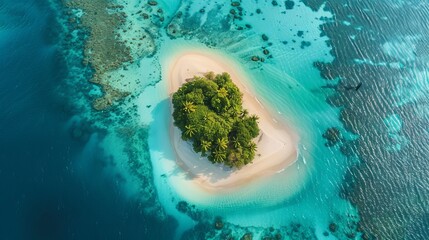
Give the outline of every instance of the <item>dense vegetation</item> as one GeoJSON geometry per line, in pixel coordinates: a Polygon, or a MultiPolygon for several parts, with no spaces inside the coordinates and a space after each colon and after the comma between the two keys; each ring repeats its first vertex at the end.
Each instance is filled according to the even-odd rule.
{"type": "Polygon", "coordinates": [[[248,112],[242,106],[242,94],[237,87],[231,80],[230,75],[226,73],[216,75],[211,72],[202,77],[196,77],[181,86],[177,92],[173,94],[172,100],[174,109],[173,115],[174,123],[182,132],[182,140],[190,140],[193,144],[194,151],[200,153],[214,163],[222,163],[232,167],[240,167],[251,162],[256,154],[256,144],[251,140],[259,135],[259,128],[257,123],[258,117],[254,115],[249,116],[248,112]]]}

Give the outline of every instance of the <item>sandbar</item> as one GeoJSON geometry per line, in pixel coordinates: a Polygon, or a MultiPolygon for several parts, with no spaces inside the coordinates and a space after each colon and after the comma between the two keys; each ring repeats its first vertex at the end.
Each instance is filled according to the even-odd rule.
{"type": "Polygon", "coordinates": [[[177,164],[186,172],[189,178],[202,188],[208,191],[216,193],[221,192],[227,192],[260,179],[271,176],[282,171],[296,161],[297,157],[297,151],[298,137],[295,133],[284,120],[276,119],[274,114],[262,104],[254,94],[245,86],[246,74],[238,68],[236,64],[225,57],[220,55],[210,53],[193,51],[187,51],[175,56],[167,70],[168,72],[168,90],[170,98],[171,111],[173,111],[171,100],[172,94],[178,90],[182,84],[195,76],[201,76],[210,71],[218,74],[224,72],[229,73],[233,81],[243,94],[243,106],[251,114],[256,114],[259,118],[260,135],[254,139],[257,146],[257,151],[254,160],[249,164],[239,169],[232,169],[220,164],[213,164],[199,153],[195,153],[192,148],[192,143],[181,140],[181,131],[173,125],[173,120],[171,117],[170,132],[170,138],[176,157],[177,164]]]}

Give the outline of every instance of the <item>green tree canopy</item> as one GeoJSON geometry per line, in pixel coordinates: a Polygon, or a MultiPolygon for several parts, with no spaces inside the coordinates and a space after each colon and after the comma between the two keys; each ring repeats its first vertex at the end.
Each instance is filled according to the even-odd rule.
{"type": "Polygon", "coordinates": [[[255,156],[256,148],[256,144],[251,140],[259,135],[259,128],[257,123],[258,117],[254,115],[249,116],[248,111],[242,107],[242,94],[237,87],[232,81],[229,74],[225,73],[216,75],[211,72],[202,77],[194,77],[192,81],[183,84],[173,96],[172,100],[174,109],[173,113],[174,123],[182,132],[182,139],[192,141],[194,150],[209,158],[212,163],[222,163],[232,167],[240,167],[251,162],[255,156]]]}

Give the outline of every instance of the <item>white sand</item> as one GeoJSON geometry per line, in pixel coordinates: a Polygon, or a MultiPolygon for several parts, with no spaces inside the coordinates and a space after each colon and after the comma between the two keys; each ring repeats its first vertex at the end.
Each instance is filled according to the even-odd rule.
{"type": "Polygon", "coordinates": [[[276,120],[273,116],[247,88],[242,83],[245,73],[239,71],[236,65],[224,57],[201,52],[185,52],[175,57],[168,69],[168,89],[170,96],[188,79],[196,75],[200,76],[211,71],[215,73],[227,72],[243,94],[243,107],[248,110],[250,114],[256,114],[259,118],[260,136],[254,139],[257,144],[257,149],[256,156],[253,162],[239,169],[233,169],[217,164],[213,164],[193,151],[191,143],[181,140],[181,131],[171,123],[171,129],[170,136],[176,155],[177,162],[188,174],[190,178],[204,189],[215,192],[222,192],[230,190],[248,183],[256,179],[260,179],[281,172],[287,167],[294,163],[297,157],[297,144],[298,138],[286,124],[281,121],[276,120]]]}

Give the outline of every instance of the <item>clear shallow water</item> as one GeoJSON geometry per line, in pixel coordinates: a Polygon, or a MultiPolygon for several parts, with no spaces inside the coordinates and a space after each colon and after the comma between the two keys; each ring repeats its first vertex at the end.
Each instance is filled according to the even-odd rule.
{"type": "MultiPolygon", "coordinates": [[[[0,71],[6,80],[1,81],[0,103],[5,112],[1,116],[1,184],[7,193],[2,200],[2,221],[0,233],[8,238],[18,239],[159,238],[205,239],[232,236],[239,238],[250,231],[256,239],[279,234],[293,239],[358,238],[363,233],[383,239],[424,239],[427,235],[428,184],[426,163],[428,134],[422,126],[427,125],[427,52],[425,48],[427,30],[421,23],[427,19],[427,4],[406,2],[400,4],[389,2],[370,3],[366,1],[343,3],[328,0],[325,10],[318,1],[295,2],[293,9],[287,9],[281,1],[276,7],[271,1],[243,2],[243,19],[231,21],[230,3],[204,3],[191,1],[159,2],[150,24],[136,14],[139,10],[150,11],[145,1],[118,1],[128,15],[126,25],[129,29],[145,28],[154,40],[156,51],[150,56],[139,56],[139,47],[129,43],[138,60],[112,72],[111,85],[125,91],[131,91],[131,95],[106,111],[96,112],[89,103],[101,94],[100,88],[87,82],[93,71],[90,66],[82,65],[82,49],[89,34],[71,23],[60,5],[55,5],[56,11],[36,2],[28,1],[24,3],[0,2],[0,47],[2,53],[0,71]],[[252,75],[249,84],[263,101],[282,114],[300,134],[301,159],[297,162],[306,180],[295,181],[275,180],[291,189],[270,191],[271,196],[252,196],[250,200],[258,203],[250,208],[245,204],[238,204],[236,195],[229,200],[213,199],[207,204],[180,192],[180,171],[171,160],[171,149],[166,141],[169,113],[163,73],[165,60],[178,49],[203,48],[206,44],[214,51],[226,54],[252,75]],[[326,147],[323,134],[328,127],[339,128],[345,140],[334,147],[326,147]],[[215,230],[213,223],[216,215],[223,217],[223,230],[215,230]],[[264,63],[250,61],[255,54],[266,59],[264,63]],[[346,90],[360,82],[363,86],[357,91],[346,90]],[[263,49],[268,49],[271,54],[263,55],[263,49]],[[30,230],[25,232],[19,231],[23,226],[30,230]],[[166,21],[157,22],[162,14],[166,21]],[[183,13],[181,18],[176,17],[179,10],[183,13]],[[269,40],[261,39],[265,33],[269,40]]],[[[127,30],[120,36],[132,41],[133,31],[127,30]]]]}
{"type": "MultiPolygon", "coordinates": [[[[265,227],[286,225],[291,221],[296,221],[300,218],[307,218],[325,225],[329,223],[329,215],[335,212],[328,206],[324,209],[319,206],[328,199],[335,205],[342,205],[341,199],[335,200],[338,191],[336,183],[344,170],[338,167],[334,168],[328,164],[338,164],[343,155],[339,154],[336,160],[332,151],[324,147],[318,149],[317,145],[323,146],[324,142],[321,135],[327,126],[314,125],[311,121],[305,122],[292,118],[294,112],[300,112],[312,119],[314,118],[316,113],[315,109],[320,112],[319,117],[325,117],[323,122],[336,123],[336,111],[330,110],[326,103],[319,101],[304,88],[299,89],[288,97],[281,98],[283,102],[277,103],[280,107],[274,110],[284,114],[275,117],[285,117],[296,124],[292,126],[300,133],[301,139],[299,147],[301,152],[299,159],[294,165],[272,178],[248,186],[238,191],[228,194],[212,195],[200,190],[187,179],[175,163],[171,148],[164,140],[169,136],[170,112],[165,83],[160,83],[157,89],[150,89],[147,93],[143,92],[142,103],[147,99],[155,100],[156,96],[160,98],[156,113],[152,112],[153,119],[150,127],[153,134],[149,134],[149,147],[154,150],[152,157],[153,165],[162,165],[155,167],[155,182],[159,182],[158,187],[162,193],[160,197],[165,199],[172,204],[170,199],[174,198],[186,201],[214,215],[220,215],[230,222],[244,226],[252,226],[265,227]],[[314,162],[315,154],[325,161],[314,162]],[[293,98],[294,94],[300,95],[300,102],[293,98]],[[318,181],[319,176],[330,181],[318,181]],[[315,195],[320,196],[319,201],[315,201],[315,195]],[[306,111],[311,111],[314,115],[312,116],[306,111]],[[311,219],[317,215],[317,220],[311,219]],[[323,173],[317,175],[318,170],[323,173]],[[301,204],[291,204],[297,202],[301,204]]],[[[172,59],[176,55],[190,50],[216,54],[219,50],[210,50],[195,42],[191,43],[181,40],[165,41],[161,49],[161,62],[168,68],[168,59],[172,59]]],[[[250,85],[254,81],[282,81],[283,89],[277,85],[268,85],[272,89],[265,89],[260,85],[260,89],[270,92],[270,96],[275,96],[272,101],[280,99],[274,95],[287,91],[291,92],[288,86],[295,83],[296,79],[277,79],[278,75],[271,74],[261,71],[261,74],[248,79],[250,85]]],[[[265,104],[267,100],[262,93],[258,95],[265,104]]],[[[252,62],[240,62],[245,66],[252,62]]],[[[177,201],[173,201],[173,206],[177,205],[177,201]]],[[[346,211],[353,211],[350,206],[346,211]]]]}

